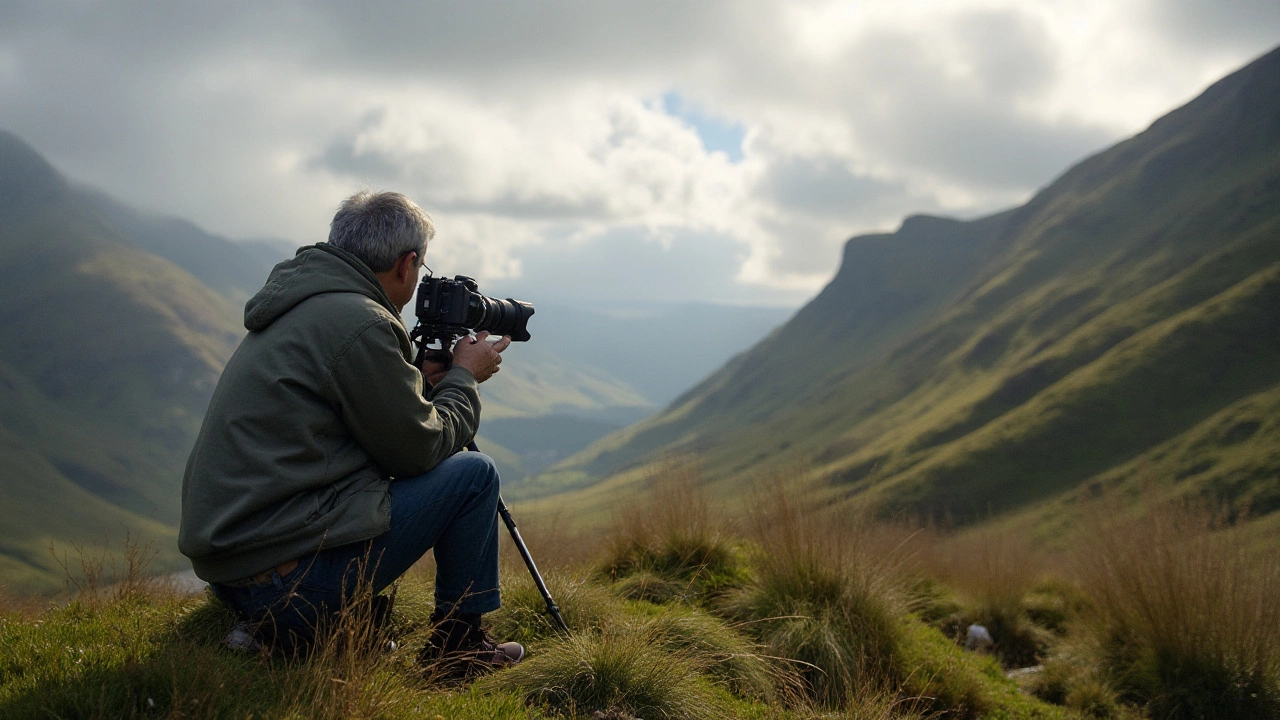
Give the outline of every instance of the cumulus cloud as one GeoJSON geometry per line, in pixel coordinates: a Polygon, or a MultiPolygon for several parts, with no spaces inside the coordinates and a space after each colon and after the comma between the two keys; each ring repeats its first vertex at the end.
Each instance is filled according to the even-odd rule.
{"type": "Polygon", "coordinates": [[[439,233],[431,254],[444,273],[463,272],[534,295],[574,292],[794,303],[816,290],[834,271],[841,241],[857,232],[888,229],[909,213],[924,211],[973,216],[1020,201],[1082,156],[1133,132],[1280,37],[1280,13],[1262,2],[1193,3],[1182,0],[1046,0],[1033,4],[1001,0],[843,2],[826,0],[713,0],[691,3],[480,0],[473,2],[267,0],[253,3],[0,1],[0,125],[23,136],[68,173],[142,206],[188,217],[219,233],[315,241],[340,198],[360,186],[404,190],[435,214],[439,233]]]}

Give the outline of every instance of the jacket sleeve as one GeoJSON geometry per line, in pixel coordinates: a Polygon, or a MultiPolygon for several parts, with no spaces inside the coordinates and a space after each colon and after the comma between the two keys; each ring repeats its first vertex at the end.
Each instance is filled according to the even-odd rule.
{"type": "Polygon", "coordinates": [[[473,439],[479,422],[480,405],[477,384],[470,372],[462,368],[454,368],[430,394],[430,401],[424,394],[424,381],[420,372],[404,359],[398,337],[388,319],[380,319],[361,328],[339,353],[331,365],[330,380],[333,399],[343,421],[357,443],[366,450],[377,465],[394,478],[422,474],[461,449],[473,439]]]}

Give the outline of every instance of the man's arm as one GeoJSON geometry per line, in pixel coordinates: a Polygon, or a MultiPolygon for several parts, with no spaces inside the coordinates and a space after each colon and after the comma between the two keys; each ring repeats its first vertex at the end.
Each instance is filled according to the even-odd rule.
{"type": "Polygon", "coordinates": [[[424,473],[465,446],[474,437],[479,421],[480,403],[476,380],[466,367],[457,367],[445,376],[429,402],[423,395],[424,384],[421,372],[406,361],[401,353],[400,340],[388,318],[364,327],[337,357],[330,369],[332,398],[347,428],[376,464],[394,477],[410,476],[424,473]]]}

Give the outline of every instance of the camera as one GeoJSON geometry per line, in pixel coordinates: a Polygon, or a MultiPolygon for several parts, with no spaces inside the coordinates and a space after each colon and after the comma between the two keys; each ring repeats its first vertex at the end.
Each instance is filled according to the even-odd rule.
{"type": "Polygon", "coordinates": [[[494,335],[510,336],[513,341],[528,341],[531,337],[527,329],[528,319],[536,312],[530,303],[509,298],[504,301],[479,294],[477,282],[473,278],[459,275],[451,279],[426,276],[419,284],[415,309],[418,322],[411,334],[411,338],[418,346],[419,350],[415,364],[420,366],[425,358],[438,362],[451,362],[450,348],[458,338],[476,332],[487,331],[494,335]]]}

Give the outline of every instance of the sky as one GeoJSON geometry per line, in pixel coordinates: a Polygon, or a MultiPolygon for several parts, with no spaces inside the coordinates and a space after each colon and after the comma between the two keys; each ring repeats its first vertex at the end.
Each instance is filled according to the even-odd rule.
{"type": "Polygon", "coordinates": [[[623,303],[646,300],[795,306],[817,292],[836,271],[843,241],[856,234],[894,229],[913,212],[972,218],[1022,202],[1076,161],[1134,133],[1226,74],[1280,43],[1280,3],[1273,0],[870,0],[863,2],[791,0],[425,2],[261,0],[246,2],[0,1],[0,127],[23,137],[67,175],[144,209],[188,218],[208,230],[234,238],[276,237],[300,244],[322,241],[339,200],[362,187],[403,191],[431,214],[438,229],[427,262],[439,273],[474,275],[485,292],[556,302],[623,303]]]}

